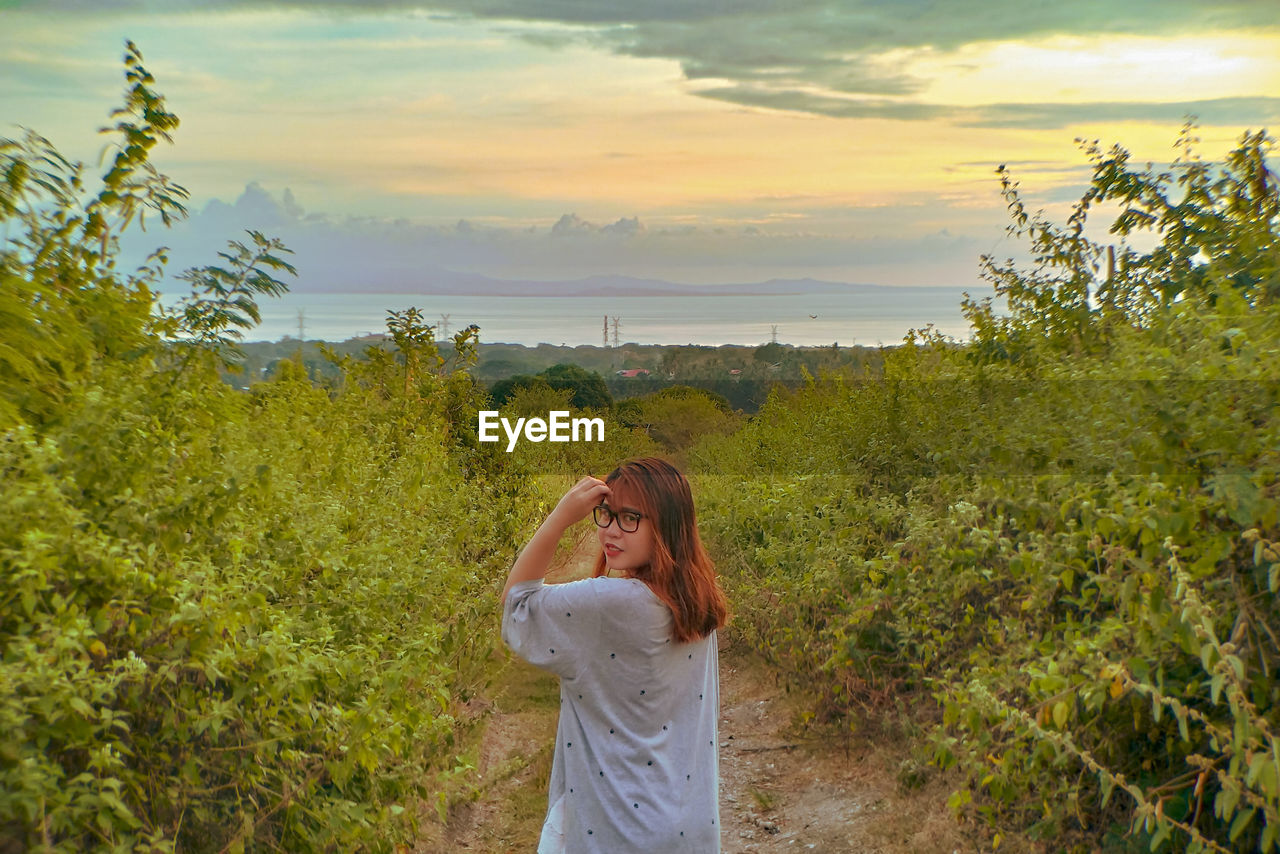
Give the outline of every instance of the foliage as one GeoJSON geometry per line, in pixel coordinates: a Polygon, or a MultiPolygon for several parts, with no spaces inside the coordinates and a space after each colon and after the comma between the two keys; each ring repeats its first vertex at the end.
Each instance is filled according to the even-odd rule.
{"type": "MultiPolygon", "coordinates": [[[[387,330],[397,349],[399,361],[403,363],[404,393],[408,397],[424,369],[440,375],[466,370],[476,362],[479,327],[473,324],[458,332],[452,338],[452,359],[447,360],[440,352],[435,339],[435,327],[424,324],[422,312],[414,306],[402,311],[388,310],[387,330]]],[[[380,354],[366,350],[366,355],[375,358],[380,354]]]]}
{"type": "Polygon", "coordinates": [[[409,326],[396,354],[345,365],[339,382],[318,389],[293,362],[281,363],[274,380],[241,392],[222,383],[213,369],[257,317],[257,299],[284,289],[270,273],[290,269],[276,240],[251,232],[252,246],[233,243],[222,265],[187,272],[194,294],[174,313],[152,313],[152,287],[162,274],[163,256],[131,276],[115,272],[116,237],[148,212],[179,216],[181,193],[151,166],[146,151],[176,126],[130,44],[125,59],[129,89],[114,132],[121,140],[99,191],[82,201],[84,171],[35,135],[3,145],[3,217],[18,235],[4,246],[0,300],[5,345],[0,387],[0,836],[24,848],[57,851],[389,850],[412,837],[422,802],[442,808],[465,770],[459,710],[491,673],[497,583],[530,519],[528,478],[493,464],[469,444],[465,427],[483,393],[466,374],[476,330],[458,333],[452,364],[431,361],[430,339],[409,326]]]}
{"type": "Polygon", "coordinates": [[[682,451],[704,436],[731,433],[738,425],[738,420],[725,398],[714,392],[688,386],[672,386],[641,398],[633,398],[619,404],[617,413],[619,421],[628,426],[640,428],[669,451],[682,451]]]}
{"type": "Polygon", "coordinates": [[[1228,290],[1253,307],[1274,303],[1280,294],[1280,190],[1266,160],[1275,143],[1264,131],[1247,133],[1221,163],[1207,163],[1197,154],[1193,123],[1185,125],[1176,145],[1179,154],[1168,171],[1133,170],[1128,152],[1117,144],[1104,153],[1097,141],[1078,141],[1093,167],[1093,180],[1069,216],[1066,228],[1057,227],[1041,214],[1028,214],[1017,183],[1002,164],[997,171],[1012,220],[1010,234],[1030,241],[1034,266],[1028,271],[984,255],[981,270],[1010,308],[1007,318],[996,316],[989,301],[966,300],[965,311],[973,325],[977,353],[988,358],[1023,358],[1037,348],[1094,349],[1105,344],[1113,330],[1152,323],[1178,299],[1212,302],[1228,290]],[[1109,230],[1119,241],[1103,247],[1085,235],[1091,210],[1107,202],[1120,208],[1109,230]],[[1156,241],[1151,251],[1141,252],[1128,243],[1130,236],[1147,231],[1156,241]]]}
{"type": "Polygon", "coordinates": [[[1271,292],[1280,226],[1275,183],[1261,158],[1271,141],[1250,133],[1222,164],[1190,163],[1185,135],[1177,177],[1129,171],[1123,150],[1095,159],[1095,177],[1065,231],[1025,214],[1007,182],[1016,227],[1033,241],[1033,269],[987,266],[1011,311],[1005,318],[972,301],[975,341],[963,347],[926,331],[886,354],[881,377],[821,377],[796,393],[778,393],[738,435],[703,442],[693,450],[702,477],[702,515],[733,593],[738,631],[798,682],[821,688],[818,717],[840,722],[906,708],[932,727],[924,748],[936,766],[957,769],[967,782],[950,800],[958,815],[987,822],[994,839],[1013,828],[1067,850],[1276,850],[1280,796],[1280,599],[1280,311],[1271,292]],[[1115,230],[1150,226],[1159,242],[1147,253],[1122,249],[1113,276],[1098,275],[1107,249],[1086,239],[1082,217],[1098,200],[1122,200],[1115,230]]]}
{"type": "Polygon", "coordinates": [[[152,299],[151,289],[162,275],[166,253],[158,249],[145,266],[127,276],[116,272],[114,258],[120,232],[136,220],[141,226],[149,210],[166,223],[184,215],[185,190],[158,173],[147,158],[151,149],[178,126],[178,118],[166,110],[163,98],[150,89],[153,79],[142,66],[140,52],[129,42],[124,60],[128,84],[124,105],[111,114],[117,124],[102,130],[117,151],[97,193],[85,198],[84,166],[65,160],[47,139],[29,131],[22,140],[0,139],[0,222],[15,230],[0,252],[0,423],[3,428],[25,419],[37,424],[55,421],[64,409],[74,405],[74,392],[93,371],[99,359],[137,357],[143,348],[152,299]]]}
{"type": "MultiPolygon", "coordinates": [[[[489,390],[490,396],[495,405],[502,406],[516,397],[520,392],[528,390],[535,390],[560,400],[561,396],[555,394],[551,386],[537,376],[525,374],[517,374],[494,383],[489,390]]],[[[567,397],[562,398],[567,405],[567,397]]]]}
{"type": "Polygon", "coordinates": [[[619,461],[631,457],[652,455],[661,450],[646,434],[619,420],[611,412],[576,409],[571,402],[571,389],[553,389],[546,385],[538,384],[516,390],[500,412],[512,422],[521,417],[547,418],[549,412],[556,410],[568,411],[571,418],[597,418],[603,425],[603,440],[598,441],[595,433],[590,441],[556,443],[520,441],[512,452],[507,453],[505,435],[500,443],[501,449],[491,444],[485,447],[494,449],[519,470],[535,477],[556,476],[567,479],[541,480],[544,496],[550,500],[545,509],[549,510],[559,496],[582,475],[589,474],[601,477],[614,468],[619,461]]]}
{"type": "Polygon", "coordinates": [[[231,241],[230,248],[234,251],[218,253],[228,266],[211,266],[187,271],[178,278],[192,284],[192,294],[181,301],[170,324],[164,331],[187,348],[187,359],[200,352],[210,352],[218,356],[226,366],[243,355],[236,345],[245,331],[257,325],[261,319],[256,296],[275,297],[287,292],[287,286],[266,271],[285,271],[296,276],[296,270],[278,255],[288,251],[281,242],[250,230],[252,249],[237,241],[231,241]]]}
{"type": "Polygon", "coordinates": [[[506,403],[518,389],[531,387],[542,384],[554,390],[570,390],[569,404],[580,409],[609,409],[614,403],[603,378],[599,374],[572,364],[562,363],[552,366],[534,376],[519,375],[497,382],[491,389],[492,399],[499,405],[506,403]]]}

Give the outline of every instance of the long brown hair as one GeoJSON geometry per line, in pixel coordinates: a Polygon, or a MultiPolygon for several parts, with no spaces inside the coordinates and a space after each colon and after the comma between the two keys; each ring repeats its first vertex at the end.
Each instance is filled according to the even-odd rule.
{"type": "MultiPolygon", "coordinates": [[[[657,458],[644,458],[625,461],[605,478],[613,492],[623,494],[653,526],[655,537],[651,563],[633,571],[670,609],[674,618],[674,631],[677,641],[685,642],[704,637],[725,624],[728,612],[727,600],[718,582],[713,565],[700,540],[690,485],[684,475],[667,461],[657,458]]],[[[599,577],[607,573],[606,560],[602,552],[596,561],[594,574],[599,577]]]]}

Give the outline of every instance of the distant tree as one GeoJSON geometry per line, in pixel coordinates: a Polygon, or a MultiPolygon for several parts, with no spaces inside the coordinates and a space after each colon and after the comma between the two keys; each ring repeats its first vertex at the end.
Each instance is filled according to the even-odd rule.
{"type": "Polygon", "coordinates": [[[573,393],[569,401],[574,407],[586,409],[612,408],[613,400],[602,376],[594,371],[589,371],[577,365],[561,363],[547,369],[538,375],[554,389],[571,389],[573,393]]]}
{"type": "Polygon", "coordinates": [[[671,347],[664,353],[661,364],[661,369],[668,377],[685,379],[697,372],[698,368],[706,362],[709,354],[715,355],[714,349],[706,346],[689,345],[683,346],[671,347]]]}
{"type": "Polygon", "coordinates": [[[507,402],[508,409],[517,416],[530,417],[538,416],[543,417],[550,411],[567,409],[570,405],[570,389],[553,389],[542,381],[533,385],[514,388],[507,402]]]}
{"type": "Polygon", "coordinates": [[[517,391],[538,386],[545,386],[555,390],[570,390],[569,405],[581,409],[605,409],[613,407],[613,399],[602,376],[576,365],[560,363],[534,375],[521,374],[497,382],[490,388],[490,394],[495,404],[501,406],[513,398],[517,391]]]}
{"type": "Polygon", "coordinates": [[[775,364],[781,362],[787,350],[784,346],[776,342],[771,342],[756,348],[753,354],[754,361],[768,364],[775,364]]]}
{"type": "Polygon", "coordinates": [[[625,425],[642,429],[669,450],[678,451],[689,447],[704,435],[730,433],[738,424],[738,417],[725,397],[711,391],[683,385],[670,387],[650,395],[625,401],[618,406],[617,418],[625,425]]]}
{"type": "Polygon", "coordinates": [[[550,387],[536,375],[520,374],[497,381],[490,389],[490,396],[495,406],[502,406],[509,402],[520,390],[540,386],[550,387]]]}
{"type": "Polygon", "coordinates": [[[705,399],[726,414],[733,414],[734,410],[728,399],[723,395],[708,389],[686,385],[675,385],[664,389],[652,395],[652,399],[670,399],[674,400],[705,399]]]}

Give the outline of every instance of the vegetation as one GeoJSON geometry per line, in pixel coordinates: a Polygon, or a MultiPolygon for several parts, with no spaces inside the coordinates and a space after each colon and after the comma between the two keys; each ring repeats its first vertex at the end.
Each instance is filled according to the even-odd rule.
{"type": "Polygon", "coordinates": [[[561,362],[535,375],[518,375],[499,381],[490,389],[494,402],[500,405],[512,398],[517,390],[537,387],[553,390],[563,390],[568,392],[568,403],[576,408],[597,410],[610,408],[614,402],[603,379],[599,374],[576,365],[561,362]]]}
{"type": "MultiPolygon", "coordinates": [[[[757,347],[723,345],[718,347],[686,345],[678,346],[627,344],[617,348],[583,345],[574,347],[543,344],[534,347],[502,343],[480,343],[475,347],[476,362],[467,373],[488,386],[494,399],[504,399],[514,385],[534,385],[537,376],[558,365],[571,365],[601,376],[608,394],[615,403],[645,396],[675,386],[693,386],[727,399],[733,408],[753,415],[768,397],[769,390],[776,385],[795,387],[803,384],[805,376],[832,373],[861,374],[878,370],[882,353],[876,348],[852,347],[795,347],[773,343],[757,347]],[[619,370],[643,369],[649,373],[622,377],[619,370]]],[[[389,336],[379,335],[328,343],[287,338],[274,342],[258,341],[241,344],[243,371],[225,373],[223,378],[236,387],[246,387],[252,380],[270,376],[281,359],[300,362],[315,382],[336,382],[341,370],[323,353],[327,350],[360,359],[370,347],[394,350],[389,336]]],[[[452,342],[439,343],[441,356],[451,357],[452,342]]]]}
{"type": "Polygon", "coordinates": [[[516,548],[567,480],[636,453],[681,453],[699,473],[700,514],[733,595],[737,630],[793,681],[819,687],[818,718],[845,727],[871,715],[922,736],[924,758],[967,781],[950,799],[957,816],[985,823],[996,846],[1013,830],[1070,850],[1277,850],[1280,814],[1280,200],[1265,133],[1248,134],[1222,163],[1200,161],[1190,127],[1169,170],[1136,169],[1123,149],[1084,144],[1094,177],[1064,228],[1027,211],[1016,182],[999,170],[1015,233],[1030,242],[1031,267],[985,258],[982,267],[1010,312],[968,300],[974,340],[963,345],[924,330],[890,351],[688,347],[594,353],[573,365],[558,350],[490,353],[508,365],[486,376],[474,326],[441,343],[416,309],[391,313],[381,341],[272,354],[270,368],[241,339],[292,270],[286,248],[262,233],[231,243],[218,264],[185,272],[193,293],[170,312],[155,309],[152,290],[166,270],[163,248],[136,272],[116,270],[116,240],[126,227],[182,217],[186,191],[152,168],[148,153],[178,127],[130,44],[125,101],[108,133],[115,150],[98,188],[40,136],[0,141],[0,217],[9,236],[0,263],[0,838],[40,850],[391,850],[413,839],[423,802],[444,812],[469,780],[464,707],[494,673],[494,591],[516,548]],[[609,422],[604,444],[524,443],[513,452],[476,440],[476,412],[493,404],[484,383],[525,371],[501,393],[503,414],[598,413],[609,422]],[[1110,245],[1090,239],[1089,216],[1111,210],[1110,245]],[[613,370],[650,369],[649,379],[614,376],[613,370]]]}
{"type": "Polygon", "coordinates": [[[466,436],[484,392],[465,373],[474,329],[454,337],[452,363],[441,359],[428,329],[408,312],[389,319],[396,351],[338,363],[337,380],[320,389],[292,361],[278,363],[273,379],[241,392],[218,380],[257,314],[257,299],[284,290],[285,248],[259,233],[231,246],[219,265],[186,272],[193,295],[172,313],[153,312],[152,289],[164,270],[163,249],[142,270],[121,274],[114,265],[117,236],[144,216],[181,217],[184,192],[150,167],[147,152],[177,126],[131,44],[125,59],[129,88],[110,134],[117,151],[99,188],[88,192],[81,165],[67,161],[39,136],[0,143],[0,210],[10,239],[0,257],[0,651],[0,836],[27,850],[385,850],[412,838],[422,803],[441,805],[464,772],[458,709],[488,678],[496,622],[492,592],[536,503],[527,478],[466,436]]]}
{"type": "Polygon", "coordinates": [[[675,385],[639,398],[632,398],[618,405],[617,418],[620,423],[643,431],[669,452],[679,452],[687,449],[704,436],[729,434],[739,426],[740,419],[725,397],[703,388],[675,385]]]}
{"type": "Polygon", "coordinates": [[[859,713],[934,719],[927,756],[937,767],[959,767],[970,784],[951,797],[956,813],[988,822],[995,845],[1013,828],[1067,850],[1275,850],[1280,827],[1280,605],[1280,305],[1280,195],[1266,161],[1270,138],[1250,133],[1220,165],[1198,160],[1189,128],[1170,171],[1136,171],[1124,150],[1085,145],[1094,178],[1064,229],[1026,212],[1017,185],[1000,170],[1015,232],[1031,242],[1032,268],[984,259],[984,270],[1011,312],[997,317],[986,300],[967,303],[975,340],[963,347],[923,332],[887,356],[880,378],[822,378],[796,394],[776,395],[740,433],[698,447],[705,493],[703,513],[734,584],[739,629],[791,678],[822,687],[821,718],[855,721],[859,713]],[[1112,248],[1087,239],[1087,216],[1104,201],[1116,208],[1112,248]],[[1126,239],[1139,229],[1150,233],[1153,249],[1138,252],[1126,239]]]}

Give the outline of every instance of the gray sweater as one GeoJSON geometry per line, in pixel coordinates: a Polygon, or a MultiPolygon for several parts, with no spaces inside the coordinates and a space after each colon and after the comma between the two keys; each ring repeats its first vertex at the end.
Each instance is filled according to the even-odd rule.
{"type": "Polygon", "coordinates": [[[561,705],[549,791],[549,807],[539,854],[594,852],[605,854],[705,854],[719,851],[717,722],[719,713],[717,640],[714,632],[704,639],[682,644],[674,641],[672,612],[640,580],[602,577],[549,586],[538,580],[515,584],[508,593],[502,624],[503,641],[520,657],[561,677],[561,705]]]}

